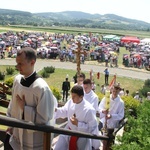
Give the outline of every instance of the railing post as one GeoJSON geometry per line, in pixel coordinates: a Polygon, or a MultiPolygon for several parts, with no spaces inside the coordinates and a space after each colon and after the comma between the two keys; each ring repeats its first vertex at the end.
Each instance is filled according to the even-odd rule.
{"type": "Polygon", "coordinates": [[[44,140],[43,144],[44,142],[43,149],[44,150],[50,150],[51,146],[51,133],[48,133],[44,132],[44,139],[42,140],[44,140]]]}

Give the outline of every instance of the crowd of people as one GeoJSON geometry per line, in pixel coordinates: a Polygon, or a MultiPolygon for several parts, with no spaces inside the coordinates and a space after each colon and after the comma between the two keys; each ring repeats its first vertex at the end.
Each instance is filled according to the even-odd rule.
{"type": "Polygon", "coordinates": [[[137,68],[141,69],[139,68],[144,68],[148,70],[150,69],[150,45],[146,44],[142,43],[144,44],[139,43],[139,44],[134,43],[133,45],[133,43],[131,44],[132,43],[128,44],[125,45],[127,51],[128,49],[130,53],[128,56],[128,54],[124,54],[123,59],[123,64],[127,67],[132,67],[137,68]]]}
{"type": "MultiPolygon", "coordinates": [[[[59,58],[61,62],[62,61],[68,61],[75,62],[76,60],[76,54],[75,52],[77,48],[76,41],[80,41],[82,45],[82,49],[85,53],[80,56],[81,63],[84,63],[85,60],[96,60],[100,63],[105,62],[106,67],[110,66],[111,67],[118,67],[118,55],[119,57],[121,43],[113,41],[102,41],[101,36],[97,34],[77,34],[79,35],[71,34],[54,33],[28,32],[16,32],[8,31],[10,32],[2,33],[0,35],[0,57],[1,59],[6,57],[16,57],[17,51],[24,47],[28,46],[33,48],[37,50],[37,56],[42,59],[46,58],[48,59],[52,58],[54,59],[59,58]],[[6,55],[7,52],[7,56],[6,55]]],[[[123,63],[126,67],[130,67],[143,68],[149,69],[150,63],[150,46],[145,44],[127,43],[123,45],[125,46],[127,51],[128,50],[130,51],[130,55],[126,54],[122,55],[123,61],[122,59],[123,63]]]]}

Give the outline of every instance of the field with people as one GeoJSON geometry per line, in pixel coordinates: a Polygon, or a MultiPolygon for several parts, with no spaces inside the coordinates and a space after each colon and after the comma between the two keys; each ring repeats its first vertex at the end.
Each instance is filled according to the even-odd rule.
{"type": "MultiPolygon", "coordinates": [[[[17,33],[26,32],[34,34],[34,32],[36,32],[40,34],[44,37],[45,35],[41,33],[57,34],[61,37],[68,33],[69,35],[73,34],[78,35],[79,33],[82,35],[92,33],[94,37],[99,37],[100,41],[101,39],[101,35],[106,34],[126,35],[130,35],[140,37],[140,38],[148,36],[148,32],[142,31],[130,31],[116,30],[96,29],[90,28],[86,28],[66,27],[68,28],[62,27],[43,27],[23,26],[0,26],[0,32],[5,32],[12,31],[17,33]]],[[[45,80],[51,85],[55,85],[56,87],[57,88],[61,90],[61,84],[65,78],[66,74],[69,74],[71,81],[71,78],[75,75],[76,71],[74,70],[56,69],[56,72],[50,76],[51,77],[45,80]]],[[[123,86],[124,89],[128,89],[132,93],[142,87],[143,83],[143,81],[135,79],[122,77],[117,77],[117,82],[120,82],[123,86]],[[136,86],[131,86],[131,85],[135,85],[136,86]],[[132,82],[133,84],[130,83],[132,82]]],[[[125,68],[123,64],[123,54],[130,55],[130,51],[126,49],[127,48],[121,46],[118,55],[117,54],[118,60],[118,67],[120,67],[131,70],[140,71],[146,70],[144,68],[140,68],[128,67],[125,68]]],[[[59,46],[61,51],[64,51],[64,47],[65,47],[67,51],[73,45],[74,39],[69,40],[68,42],[67,38],[60,42],[60,46],[56,44],[52,45],[59,46]]],[[[96,77],[96,72],[94,76],[94,81],[97,86],[97,91],[104,82],[104,75],[102,72],[101,75],[99,82],[96,77]]],[[[94,65],[100,65],[105,66],[105,62],[100,62],[99,63],[97,59],[94,59],[90,60],[90,55],[89,57],[85,59],[86,63],[90,63],[94,65]]],[[[93,42],[90,46],[90,51],[88,51],[88,53],[91,51],[95,51],[96,47],[94,43],[93,42]]],[[[48,43],[46,39],[41,41],[41,45],[44,45],[44,49],[47,45],[45,44],[48,43]]],[[[9,56],[8,55],[8,51],[5,52],[5,57],[9,56]]],[[[1,71],[5,70],[2,65],[1,67],[1,71]]],[[[110,76],[110,82],[113,77],[114,76],[110,76]]],[[[28,34],[29,38],[27,39],[31,39],[30,36],[31,34],[28,34]]],[[[60,60],[60,55],[56,58],[60,60]]],[[[89,72],[87,72],[87,77],[89,76],[89,72]]],[[[25,43],[30,42],[29,40],[25,43]]],[[[111,49],[113,50],[112,46],[111,49]]],[[[53,38],[53,37],[54,36],[50,37],[53,38]]],[[[59,40],[60,39],[56,40],[59,41],[59,40]]],[[[40,49],[40,48],[41,47],[37,48],[40,49]]],[[[108,49],[110,49],[109,46],[108,49]]],[[[33,43],[34,45],[34,40],[33,43]]],[[[111,45],[114,46],[116,45],[111,45]]],[[[107,50],[107,45],[106,48],[107,50]]]]}
{"type": "MultiPolygon", "coordinates": [[[[143,112],[148,112],[147,107],[148,100],[147,94],[150,90],[149,86],[150,82],[149,80],[144,80],[138,75],[142,72],[146,77],[149,72],[145,66],[150,61],[149,56],[149,46],[143,47],[136,43],[127,43],[123,45],[115,41],[111,42],[106,41],[102,41],[102,35],[105,34],[127,35],[137,36],[141,38],[149,37],[148,33],[140,31],[126,31],[106,30],[92,29],[76,28],[54,27],[50,28],[34,27],[6,26],[8,27],[0,27],[1,37],[0,43],[2,56],[0,62],[7,60],[7,65],[0,64],[0,82],[4,82],[12,86],[13,81],[13,77],[18,73],[15,67],[15,60],[17,53],[17,51],[21,49],[21,47],[31,47],[37,50],[38,57],[36,63],[39,65],[36,68],[39,75],[43,77],[50,87],[53,93],[56,97],[59,102],[62,102],[62,84],[66,77],[68,77],[69,81],[72,82],[74,77],[77,72],[76,67],[76,55],[77,51],[76,42],[79,41],[81,42],[83,46],[81,52],[86,51],[86,55],[81,54],[79,59],[82,66],[80,71],[86,74],[86,78],[90,78],[90,71],[96,66],[95,70],[93,70],[92,82],[95,84],[95,91],[98,96],[100,101],[104,96],[100,90],[101,86],[105,84],[105,79],[104,70],[107,66],[111,70],[108,83],[110,84],[116,73],[116,83],[120,84],[124,91],[129,90],[129,96],[121,96],[125,103],[125,117],[129,118],[129,123],[125,128],[125,138],[121,142],[125,148],[128,142],[128,138],[132,142],[133,139],[135,145],[129,144],[131,147],[125,149],[132,149],[134,145],[134,149],[142,147],[146,148],[148,140],[141,147],[141,143],[143,143],[143,132],[147,137],[149,136],[144,133],[145,125],[142,129],[141,126],[143,120],[147,126],[148,113],[143,112]],[[133,137],[129,134],[132,130],[132,133],[138,132],[138,128],[140,132],[137,137],[133,137]],[[130,58],[131,57],[132,61],[127,64],[123,64],[123,60],[125,61],[130,58]],[[52,73],[47,74],[45,67],[48,67],[48,69],[53,69],[52,73]],[[134,98],[137,91],[141,94],[138,100],[134,98]],[[134,62],[133,64],[133,59],[140,60],[140,63],[134,62]],[[97,78],[97,74],[100,69],[100,79],[97,78]],[[134,132],[130,127],[137,126],[136,130],[134,127],[134,132]],[[141,54],[144,50],[146,52],[146,55],[141,55],[141,54]],[[142,50],[138,55],[136,53],[139,49],[142,50]],[[141,60],[145,60],[146,58],[148,62],[141,62],[141,60]],[[122,74],[120,73],[126,70],[126,73],[122,74]],[[132,73],[137,76],[133,77],[132,73]],[[142,108],[143,105],[146,109],[142,108]],[[138,120],[141,120],[140,124],[138,120]],[[141,116],[138,118],[137,116],[141,116]]],[[[0,107],[0,112],[6,112],[6,108],[0,107]]],[[[11,95],[6,98],[11,99],[11,95]]],[[[4,129],[2,125],[0,128],[4,129]]],[[[119,145],[116,149],[119,149],[119,145]]]]}

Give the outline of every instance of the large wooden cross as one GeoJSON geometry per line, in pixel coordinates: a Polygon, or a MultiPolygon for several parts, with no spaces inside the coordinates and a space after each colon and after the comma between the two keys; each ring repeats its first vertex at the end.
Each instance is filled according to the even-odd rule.
{"type": "Polygon", "coordinates": [[[76,53],[76,57],[77,71],[77,75],[80,75],[81,67],[80,69],[81,59],[80,61],[81,54],[87,55],[85,54],[87,54],[86,51],[83,51],[81,45],[81,44],[78,40],[77,46],[78,46],[77,50],[74,51],[75,55],[76,53]]]}

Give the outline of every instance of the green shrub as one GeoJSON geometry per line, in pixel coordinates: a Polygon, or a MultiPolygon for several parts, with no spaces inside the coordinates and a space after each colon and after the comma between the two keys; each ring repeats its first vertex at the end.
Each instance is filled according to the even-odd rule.
{"type": "Polygon", "coordinates": [[[147,92],[150,92],[150,79],[147,79],[144,83],[144,84],[143,88],[139,90],[139,92],[141,97],[147,97],[147,92]]]}
{"type": "Polygon", "coordinates": [[[44,67],[45,72],[50,73],[54,73],[55,69],[55,67],[51,66],[49,67],[44,67]]]}
{"type": "Polygon", "coordinates": [[[14,72],[16,70],[10,67],[7,67],[6,69],[7,75],[12,75],[14,72]]]}
{"type": "Polygon", "coordinates": [[[59,89],[55,87],[50,87],[50,88],[52,91],[57,100],[61,100],[62,97],[59,89]]]}
{"type": "Polygon", "coordinates": [[[147,92],[150,92],[150,87],[146,86],[144,86],[140,91],[140,94],[141,92],[142,96],[147,97],[147,92]]]}
{"type": "Polygon", "coordinates": [[[11,77],[7,79],[3,82],[8,86],[11,87],[13,86],[14,78],[15,77],[11,77]]]}
{"type": "Polygon", "coordinates": [[[150,87],[150,79],[146,79],[148,80],[145,80],[144,86],[149,87],[150,87]]]}
{"type": "Polygon", "coordinates": [[[137,100],[135,99],[131,96],[123,96],[121,97],[125,104],[125,109],[128,113],[129,110],[132,110],[132,113],[135,117],[137,114],[137,109],[140,105],[141,103],[137,100]]]}
{"type": "Polygon", "coordinates": [[[137,115],[138,117],[136,119],[133,117],[132,116],[128,117],[128,121],[125,127],[125,131],[122,138],[119,138],[119,139],[121,143],[120,145],[115,145],[113,146],[113,150],[134,150],[149,150],[150,148],[150,129],[148,125],[150,121],[150,110],[149,112],[150,105],[150,101],[146,101],[146,99],[137,109],[137,115]]]}
{"type": "Polygon", "coordinates": [[[123,96],[121,97],[124,102],[125,102],[125,107],[129,109],[137,109],[137,108],[140,104],[140,102],[132,97],[133,96],[123,96]]]}
{"type": "Polygon", "coordinates": [[[0,80],[4,80],[5,78],[5,73],[0,71],[0,80]]]}
{"type": "Polygon", "coordinates": [[[41,72],[41,76],[44,78],[49,78],[50,74],[48,73],[44,70],[41,72]]]}

